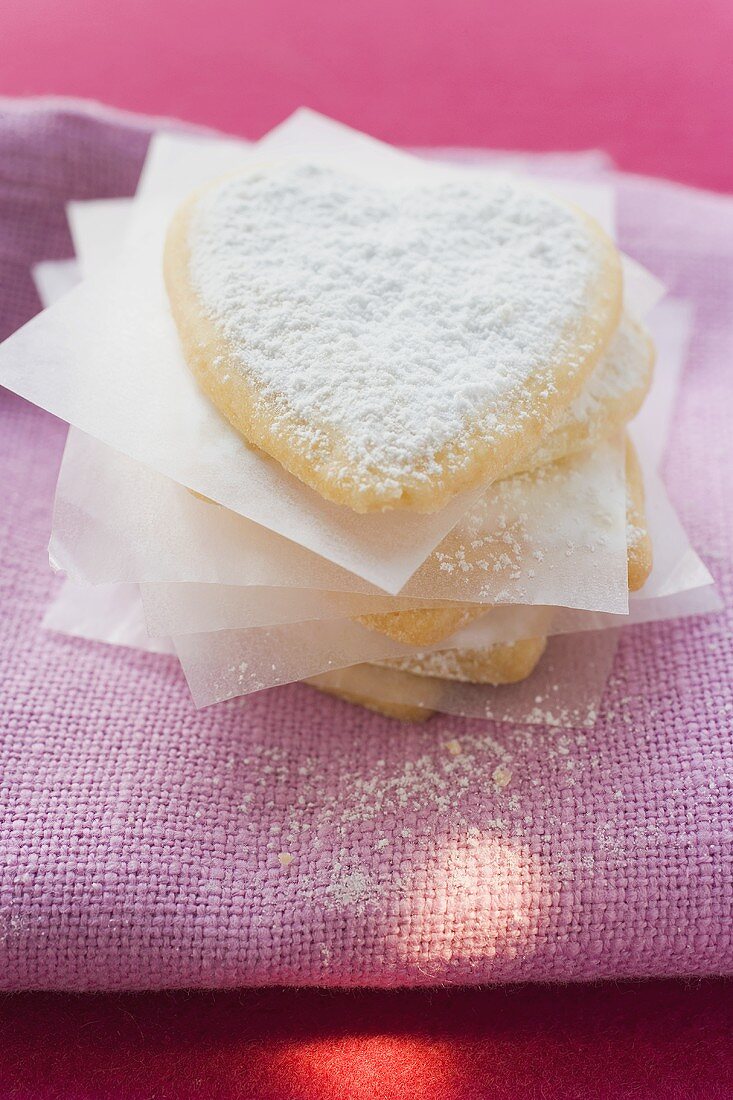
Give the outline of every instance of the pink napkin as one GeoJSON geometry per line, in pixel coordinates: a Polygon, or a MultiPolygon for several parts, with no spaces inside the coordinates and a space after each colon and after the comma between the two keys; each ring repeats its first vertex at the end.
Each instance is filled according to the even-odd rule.
{"type": "MultiPolygon", "coordinates": [[[[0,397],[2,472],[0,694],[0,989],[128,989],[280,983],[375,986],[733,972],[733,636],[729,614],[625,629],[596,728],[580,732],[437,717],[417,728],[385,720],[295,684],[197,712],[174,660],[62,637],[40,630],[40,619],[57,586],[45,557],[53,490],[66,426],[8,393],[0,397]]],[[[652,180],[624,176],[620,183],[620,243],[696,307],[698,322],[664,471],[674,500],[728,607],[732,590],[733,410],[733,201],[652,180]]],[[[132,193],[150,131],[88,115],[24,106],[0,114],[0,335],[7,335],[38,308],[29,273],[34,261],[72,253],[62,209],[66,200],[132,193]]]]}

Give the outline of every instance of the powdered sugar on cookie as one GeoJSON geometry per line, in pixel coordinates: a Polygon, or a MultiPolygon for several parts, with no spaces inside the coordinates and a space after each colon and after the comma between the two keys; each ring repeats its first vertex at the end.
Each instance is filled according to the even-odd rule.
{"type": "Polygon", "coordinates": [[[649,337],[645,330],[629,318],[624,317],[618,327],[607,350],[580,393],[569,409],[569,414],[576,422],[591,418],[607,403],[619,400],[627,394],[635,392],[645,393],[650,378],[653,353],[649,337]]]}
{"type": "Polygon", "coordinates": [[[582,215],[534,187],[507,177],[473,178],[378,186],[321,164],[285,163],[225,180],[207,189],[196,202],[189,228],[190,280],[208,316],[217,324],[229,351],[220,371],[242,370],[257,382],[274,420],[302,450],[317,452],[336,438],[348,469],[399,493],[407,470],[430,481],[444,461],[444,450],[478,423],[491,439],[507,430],[510,410],[514,421],[551,397],[557,377],[522,411],[521,397],[551,366],[571,378],[595,350],[578,336],[600,277],[603,247],[582,215]]]}
{"type": "Polygon", "coordinates": [[[654,354],[653,346],[646,330],[628,317],[623,317],[606,351],[578,394],[534,453],[523,461],[516,472],[543,466],[561,459],[612,435],[634,416],[640,407],[651,383],[654,354]]]}

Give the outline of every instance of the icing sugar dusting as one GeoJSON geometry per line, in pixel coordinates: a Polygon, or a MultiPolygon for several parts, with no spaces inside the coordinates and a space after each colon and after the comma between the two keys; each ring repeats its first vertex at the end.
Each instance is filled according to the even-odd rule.
{"type": "MultiPolygon", "coordinates": [[[[516,648],[523,645],[522,641],[505,643],[499,646],[489,646],[482,650],[466,648],[419,652],[412,655],[373,663],[378,667],[398,669],[419,676],[434,677],[468,683],[475,683],[476,668],[482,668],[485,674],[491,674],[493,668],[492,657],[493,651],[499,649],[509,653],[516,648]]],[[[485,609],[479,609],[478,614],[484,613],[485,609]]]]}
{"type": "Polygon", "coordinates": [[[650,355],[648,338],[644,330],[627,317],[623,317],[607,349],[578,396],[568,410],[571,419],[582,421],[592,416],[608,401],[618,400],[631,391],[637,390],[644,386],[650,371],[650,355]]]}
{"type": "Polygon", "coordinates": [[[417,469],[427,479],[436,469],[436,454],[479,419],[489,436],[502,430],[502,404],[520,397],[528,380],[557,359],[574,366],[588,352],[563,338],[585,314],[590,283],[598,274],[597,247],[580,217],[553,197],[509,177],[374,185],[322,165],[292,162],[223,181],[204,193],[193,212],[189,236],[191,280],[207,312],[218,324],[241,367],[260,382],[278,423],[310,451],[325,445],[323,430],[337,439],[348,461],[385,484],[417,469]]]}

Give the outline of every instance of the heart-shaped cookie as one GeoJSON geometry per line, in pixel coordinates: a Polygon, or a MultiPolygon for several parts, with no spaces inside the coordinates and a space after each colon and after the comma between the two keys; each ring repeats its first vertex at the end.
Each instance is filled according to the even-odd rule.
{"type": "Polygon", "coordinates": [[[622,319],[605,352],[585,382],[580,393],[563,412],[551,431],[545,437],[538,448],[504,476],[530,471],[571,456],[617,434],[639,411],[651,385],[655,356],[654,344],[645,328],[626,314],[622,319]]]}
{"type": "Polygon", "coordinates": [[[398,669],[416,675],[476,684],[486,684],[495,686],[516,683],[527,678],[533,671],[545,651],[547,640],[543,635],[505,643],[499,643],[480,649],[450,649],[416,655],[377,663],[378,667],[398,669]]]}
{"type": "MultiPolygon", "coordinates": [[[[363,615],[356,618],[361,624],[404,644],[419,646],[433,645],[449,637],[486,613],[492,605],[456,602],[455,607],[438,606],[363,615]]],[[[625,457],[626,495],[627,573],[629,592],[635,592],[642,588],[652,570],[653,552],[646,518],[644,484],[640,464],[633,444],[627,435],[625,457]]],[[[474,555],[470,546],[465,554],[469,563],[474,555]]],[[[446,541],[450,543],[452,535],[446,541]]]]}
{"type": "Polygon", "coordinates": [[[535,448],[594,367],[618,322],[621,297],[620,263],[614,246],[591,218],[532,185],[510,178],[472,175],[376,183],[328,165],[292,162],[257,167],[206,187],[183,204],[168,230],[165,253],[166,286],[186,358],[203,389],[240,433],[326,498],[361,512],[398,508],[435,511],[459,490],[496,479],[535,448]]]}
{"type": "Polygon", "coordinates": [[[500,643],[481,649],[455,649],[373,664],[361,664],[310,678],[304,682],[325,693],[390,717],[406,721],[424,721],[435,712],[426,705],[394,702],[394,697],[410,693],[406,685],[411,674],[429,678],[420,688],[420,696],[427,701],[433,694],[435,705],[441,701],[440,679],[468,683],[493,685],[515,683],[529,676],[539,661],[546,647],[546,637],[536,637],[508,643],[500,643]]]}

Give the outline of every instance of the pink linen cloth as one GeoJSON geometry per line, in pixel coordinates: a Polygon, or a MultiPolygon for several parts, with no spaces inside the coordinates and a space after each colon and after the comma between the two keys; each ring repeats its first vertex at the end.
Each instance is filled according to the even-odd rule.
{"type": "MultiPolygon", "coordinates": [[[[359,986],[733,973],[733,637],[730,614],[625,630],[597,724],[590,732],[510,726],[438,715],[423,726],[400,725],[295,685],[196,712],[174,660],[42,632],[39,621],[58,584],[45,560],[52,496],[66,426],[5,391],[0,397],[1,510],[0,745],[0,989],[135,989],[280,983],[359,986]]],[[[675,502],[729,609],[732,591],[733,407],[733,201],[653,180],[625,177],[620,183],[620,243],[697,307],[697,326],[664,469],[675,502]]],[[[132,193],[150,134],[146,127],[61,109],[40,111],[26,105],[0,117],[0,336],[9,334],[38,308],[29,267],[39,259],[71,255],[63,208],[67,200],[132,193]]]]}

